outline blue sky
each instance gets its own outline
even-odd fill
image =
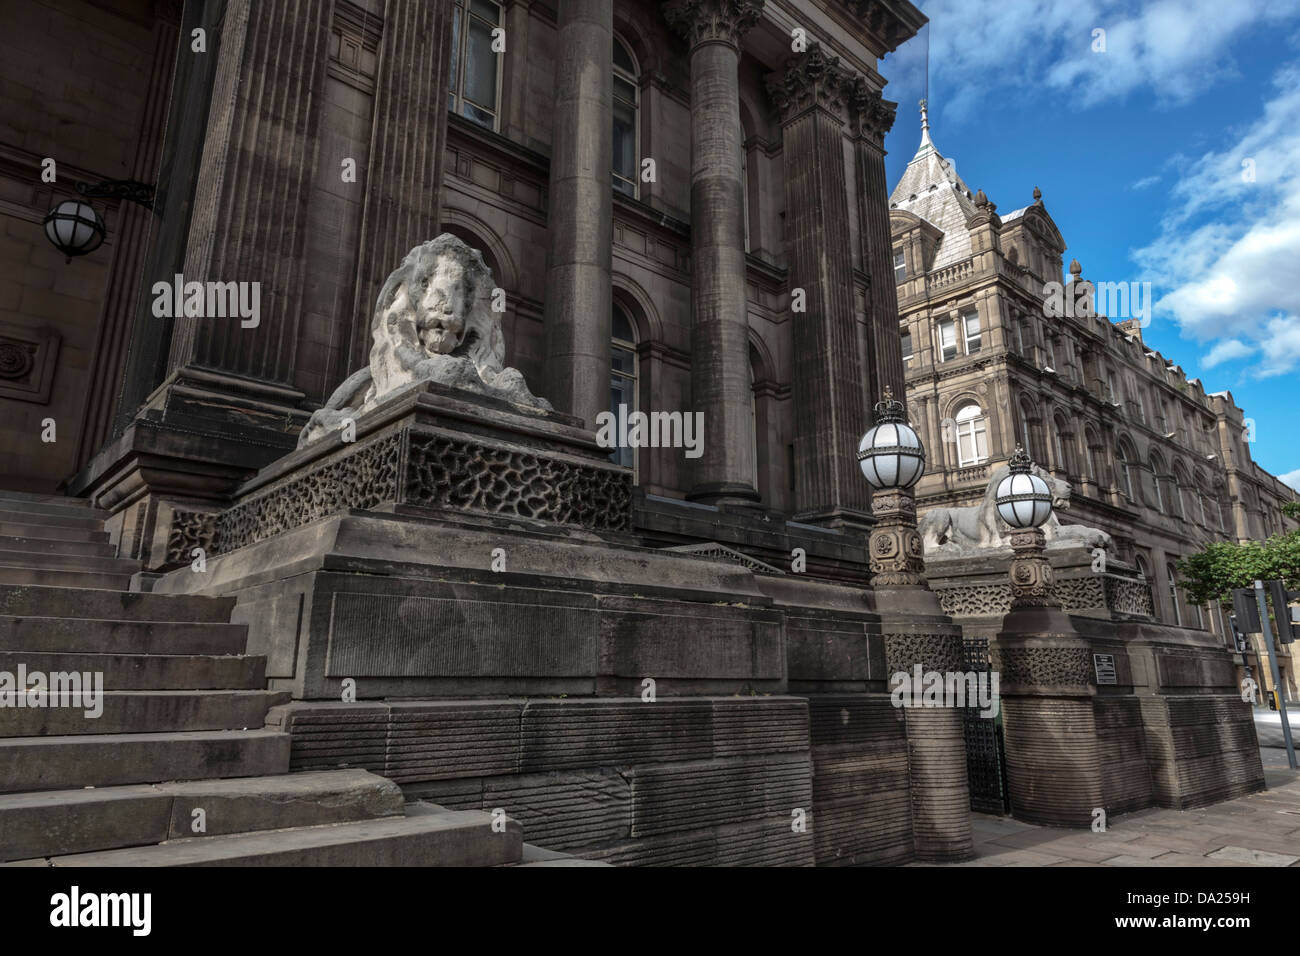
[[[931,25],[881,64],[887,98],[900,102],[897,120],[886,141],[889,182],[895,183],[920,142],[918,100],[924,95],[926,39],[929,43],[929,101],[933,140],[973,191],[982,188],[1003,213],[1029,203],[1036,185],[1068,244],[1064,262],[1077,257],[1092,281],[1151,282],[1156,304],[1144,339],[1212,392],[1227,390],[1257,425],[1252,455],[1262,466],[1300,490],[1300,61],[1300,0],[983,0],[918,0]]]

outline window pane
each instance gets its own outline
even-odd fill
[[[468,41],[464,96],[475,103],[492,109],[496,108],[497,62],[496,55],[491,49],[491,41],[490,28],[480,21],[471,19]]]
[[[495,129],[495,115],[488,111],[475,106],[468,102],[464,102],[462,110],[462,114],[467,118],[489,129]]]
[[[635,104],[637,99],[637,89],[635,85],[620,77],[615,76],[613,80],[613,93],[616,100],[623,100],[630,104]]]
[[[634,183],[615,174],[611,174],[614,189],[632,198],[636,198],[636,187]]]
[[[461,11],[459,7],[453,7],[453,16],[450,65],[450,90],[455,91],[459,90],[458,67],[459,63]]]
[[[949,360],[955,357],[957,352],[954,322],[950,320],[944,320],[939,324],[940,341],[943,361]]]
[[[902,355],[904,359],[912,358],[912,338],[910,333],[902,333],[901,337]]]
[[[632,74],[636,74],[636,67],[629,52],[619,40],[615,39],[613,45],[613,62],[614,66]]]
[[[632,376],[635,371],[635,353],[628,349],[614,345],[611,349],[611,367],[614,372]]]
[[[488,20],[493,24],[499,23],[499,9],[498,4],[489,0],[471,0],[471,9],[473,13]]]
[[[635,180],[637,164],[636,155],[635,110],[620,102],[616,101],[613,106],[613,169],[624,178]]]
[[[619,305],[614,305],[612,312],[612,320],[611,329],[613,338],[629,342],[635,342],[635,336],[630,322],[624,310]]]
[[[896,282],[906,279],[906,269],[905,256],[902,251],[894,252],[894,269]]]
[[[986,429],[982,419],[975,424],[975,435],[977,458],[978,461],[985,461],[988,457]]]

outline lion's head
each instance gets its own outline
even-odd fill
[[[502,370],[505,351],[504,337],[497,316],[491,309],[492,275],[480,253],[449,233],[445,233],[411,250],[381,288],[372,322],[372,348],[369,361],[374,378],[375,398],[413,381],[416,365],[435,356],[468,357],[484,379]]]

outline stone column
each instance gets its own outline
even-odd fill
[[[607,0],[559,0],[557,20],[554,119],[548,198],[548,258],[544,331],[547,366],[543,394],[557,409],[580,417],[592,428],[598,413],[609,409],[612,233],[612,75],[613,5]]]
[[[219,380],[232,377],[273,387],[256,389],[259,399],[271,404],[302,398],[291,393],[303,286],[307,275],[305,225],[313,175],[332,21],[332,4],[322,0],[283,5],[229,0],[220,41],[219,61],[184,266],[185,280],[260,282],[260,313],[257,327],[243,327],[239,318],[177,318],[169,363],[170,373],[190,366],[215,371]],[[207,380],[216,391],[238,390],[244,382]],[[251,408],[246,418],[259,417]]]
[[[704,413],[704,450],[696,468],[690,499],[710,503],[741,503],[757,501],[751,457],[749,348],[743,225],[742,148],[738,73],[740,37],[758,21],[764,0],[678,0],[663,7],[666,19],[690,44],[691,91],[692,395],[695,409]]]
[[[853,278],[843,136],[844,116],[853,88],[853,76],[813,43],[807,52],[790,60],[781,78],[768,81],[769,92],[781,113],[786,201],[785,237],[790,259],[790,287],[792,296],[794,431],[796,474],[795,507],[798,520],[830,526],[870,526],[868,495],[852,453],[865,429],[865,402],[854,315]],[[898,349],[896,329],[890,336]]]
[[[1010,538],[1015,555],[1009,569],[1013,603],[993,646],[993,665],[1000,675],[1008,786],[1014,818],[1050,826],[1086,827],[1092,825],[1094,810],[1105,807],[1093,705],[1094,688],[1090,645],[1076,631],[1053,592],[1051,568],[1044,553],[1044,534],[1038,527],[1015,531]]]
[[[889,188],[885,168],[884,137],[893,126],[897,104],[883,99],[880,92],[869,88],[860,77],[855,83],[850,101],[854,146],[859,225],[863,254],[863,267],[870,279],[868,292],[870,353],[865,356],[864,383],[868,402],[889,387],[895,395],[905,396],[904,369],[898,326],[897,288],[894,280],[892,244],[888,205]]]

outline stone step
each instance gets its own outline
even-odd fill
[[[157,845],[50,858],[50,866],[294,866],[501,866],[521,860],[522,834],[518,823],[508,819],[504,832],[493,832],[491,815],[480,811],[447,811],[443,813],[234,835],[180,839]]]
[[[88,589],[104,589],[126,591],[130,589],[132,573],[118,573],[98,571],[81,571],[19,567],[10,567],[0,564],[0,585],[34,585],[53,588]]]
[[[0,548],[0,567],[111,573],[131,575],[143,567],[139,561],[108,556],[103,557],[78,554],[63,554],[40,551],[25,551]]]
[[[89,653],[143,655],[242,655],[246,651],[247,625],[214,622],[113,620],[59,617],[0,615],[0,647],[6,651],[44,653]]]
[[[24,504],[46,504],[93,510],[93,506],[89,499],[70,497],[62,495],[41,494],[0,489],[0,507],[5,502],[12,502]]]
[[[105,557],[110,558],[115,556],[115,548],[106,541],[90,541],[55,539],[46,539],[35,537],[22,537],[0,536],[0,552],[11,551],[15,552],[40,553],[75,556]],[[107,539],[107,534],[102,536]]]
[[[0,615],[87,618],[121,621],[204,622],[228,622],[236,598],[161,594],[103,589],[87,589],[50,586],[24,586],[0,583]]]
[[[39,671],[47,674],[58,671],[99,672],[103,674],[104,687],[117,691],[130,690],[203,690],[207,689],[260,690],[265,688],[265,658],[258,656],[230,656],[210,654],[55,653],[20,651],[0,651],[0,671],[16,674],[19,666],[24,665],[28,672]]]
[[[203,810],[202,821],[207,836],[403,816],[403,796],[397,784],[363,770],[343,770],[285,775],[0,795],[0,861],[22,860],[154,844],[194,836],[195,809]]]
[[[275,775],[289,772],[290,734],[261,729],[244,731],[210,731],[105,735],[95,734],[60,737],[0,738],[0,793],[70,789],[168,781]]]
[[[33,526],[92,531],[103,531],[103,518],[96,513],[75,514],[51,514],[25,510],[9,510],[0,502],[0,525],[9,524],[25,524]]]
[[[109,541],[109,535],[106,531],[80,528],[71,528],[20,521],[5,520],[0,522],[0,536],[9,537],[28,537],[49,540],[65,540],[89,543],[105,543]]]
[[[87,501],[76,499],[65,499],[59,502],[39,502],[8,498],[0,494],[0,511],[27,515],[61,517],[80,519],[92,518],[102,523],[112,513],[107,510],[94,508]]]
[[[101,698],[88,703],[83,696],[73,705],[62,703],[58,706],[0,706],[0,738],[38,737],[257,729],[264,727],[267,709],[290,700],[288,692],[261,690],[105,690]]]

